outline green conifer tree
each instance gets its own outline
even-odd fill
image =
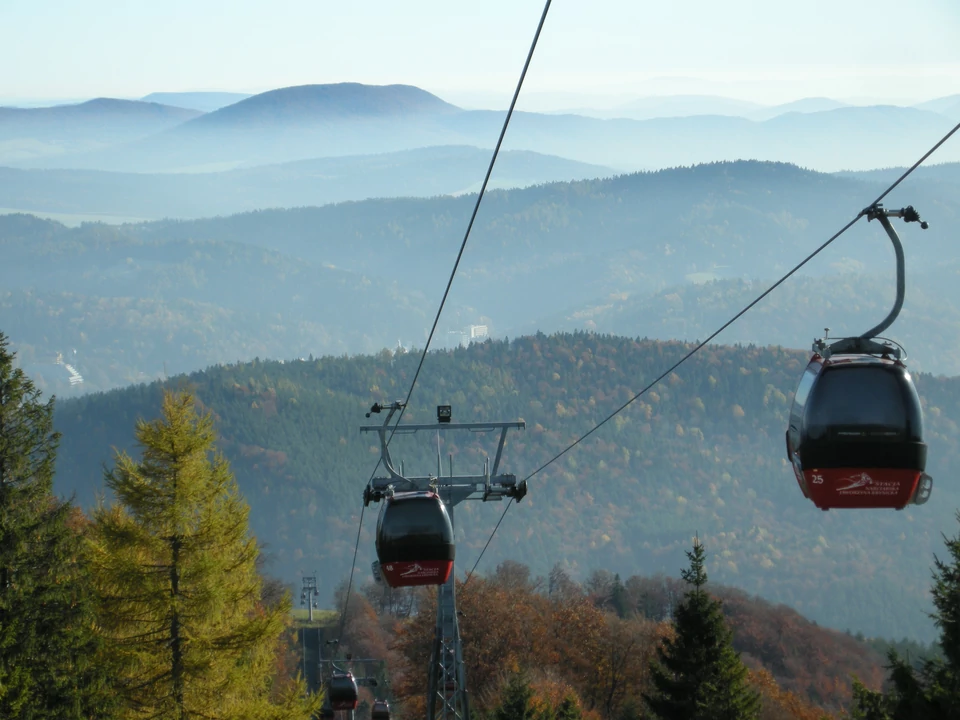
[[[889,701],[882,693],[871,691],[855,678],[852,689],[852,706],[848,716],[852,720],[892,720],[889,713],[890,706]]]
[[[581,707],[577,698],[569,692],[561,701],[557,707],[555,712],[556,720],[581,720],[583,716]]]
[[[531,706],[531,700],[533,696],[533,691],[525,674],[517,673],[512,676],[502,692],[500,705],[495,709],[493,716],[495,720],[532,720],[533,712]]]
[[[161,419],[137,424],[136,437],[143,450],[140,462],[121,452],[105,479],[118,502],[96,510],[92,539],[94,573],[101,597],[100,620],[109,646],[117,660],[116,668],[122,699],[129,716],[172,720],[262,718],[305,718],[320,707],[316,700],[302,700],[303,685],[294,688],[282,698],[271,701],[276,649],[290,607],[289,598],[269,609],[260,602],[261,580],[255,567],[259,549],[248,529],[248,510],[225,459],[214,450],[215,434],[209,414],[198,415],[191,394],[164,392]]]
[[[935,556],[932,593],[935,611],[931,615],[940,631],[939,648],[942,656],[923,660],[918,669],[902,658],[893,649],[889,650],[891,690],[881,699],[876,693],[862,692],[854,696],[854,705],[851,718],[881,718],[880,712],[886,712],[895,720],[955,720],[960,717],[960,535],[952,538],[944,538],[949,557],[946,561]]]
[[[731,643],[732,634],[725,624],[720,602],[710,597],[705,588],[707,576],[704,566],[705,554],[703,546],[697,539],[692,552],[686,552],[691,566],[682,572],[682,578],[692,586],[676,609],[674,620],[675,634],[658,649],[657,658],[650,664],[654,691],[643,698],[654,715],[662,720],[752,720],[759,716],[760,697],[747,686],[747,670]]]
[[[53,431],[53,397],[43,404],[39,391],[21,370],[13,367],[14,355],[9,349],[7,338],[0,332],[0,717],[28,720],[109,717],[113,706],[106,672],[98,661],[99,641],[94,628],[93,587],[82,558],[82,538],[77,527],[71,525],[72,506],[53,496],[53,473],[59,434]]]

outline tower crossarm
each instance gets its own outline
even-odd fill
[[[433,490],[439,493],[447,503],[455,505],[464,500],[498,501],[509,497],[519,502],[527,493],[526,481],[518,481],[515,475],[498,473],[502,458],[508,429],[525,429],[525,421],[499,422],[472,422],[460,423],[446,422],[400,425],[390,428],[389,423],[394,413],[403,406],[399,402],[384,406],[377,404],[370,409],[372,413],[390,410],[382,424],[360,426],[360,433],[377,433],[380,441],[382,463],[388,473],[388,477],[374,477],[364,491],[364,502],[379,501],[392,492],[410,489],[419,490]],[[389,452],[389,438],[394,434],[415,434],[420,431],[434,431],[438,433],[445,433],[450,431],[487,432],[500,431],[492,470],[487,460],[482,475],[439,475],[417,476],[407,476],[396,469]]]

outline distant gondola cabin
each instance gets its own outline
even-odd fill
[[[375,700],[372,706],[371,713],[371,720],[390,720],[390,709],[388,703],[384,700]]]
[[[330,678],[327,689],[330,706],[334,710],[355,710],[358,704],[358,688],[354,676],[350,673],[334,673]]]

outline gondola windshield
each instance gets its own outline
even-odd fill
[[[904,394],[917,395],[908,378],[899,377],[898,369],[879,366],[833,365],[823,371],[807,407],[805,421],[810,440],[826,439],[831,436],[892,437],[912,437],[919,440],[922,428],[918,410],[919,400],[907,404]]]
[[[440,547],[453,541],[452,529],[447,512],[436,495],[423,495],[418,497],[400,498],[392,500],[385,509],[380,528],[379,540],[385,547],[400,550],[407,548],[434,545]]]

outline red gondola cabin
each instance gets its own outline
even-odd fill
[[[377,527],[376,548],[382,576],[387,585],[394,587],[444,584],[452,571],[455,553],[452,523],[444,503],[436,493],[427,491],[397,493],[384,500]]]
[[[786,434],[787,455],[802,492],[820,508],[884,508],[901,509],[908,504],[926,502],[932,481],[925,473],[927,450],[922,437],[922,414],[918,395],[906,367],[899,360],[868,355],[834,355],[828,359],[816,353],[810,361],[799,384],[791,411],[789,427]]]
[[[388,703],[384,700],[375,700],[372,706],[371,713],[371,720],[390,720],[390,709]]]
[[[356,682],[352,673],[348,673],[337,672],[332,675],[328,683],[328,697],[331,708],[336,711],[343,710],[355,710],[358,704],[358,688]]]

